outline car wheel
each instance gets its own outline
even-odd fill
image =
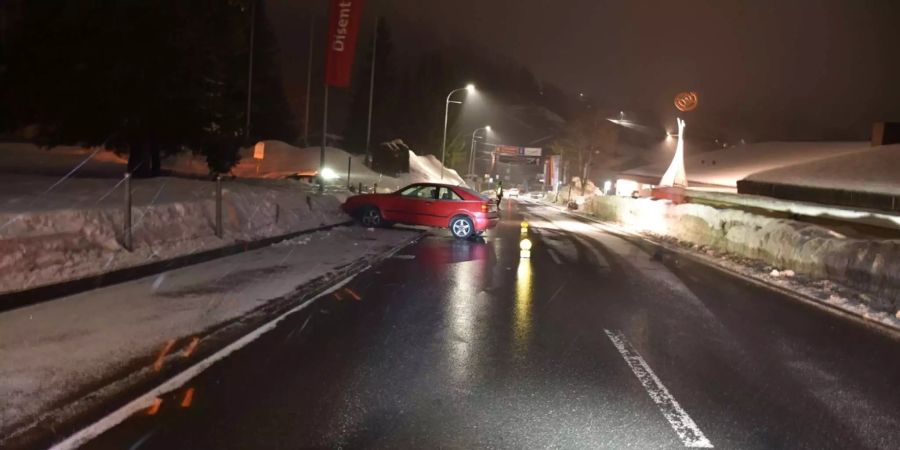
[[[384,222],[380,211],[377,207],[371,206],[367,206],[362,209],[359,216],[359,220],[362,225],[366,227],[373,228],[383,226]]]
[[[471,219],[465,216],[457,216],[450,220],[450,230],[454,237],[461,239],[467,239],[475,232],[473,223]]]

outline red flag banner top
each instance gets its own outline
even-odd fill
[[[350,81],[359,25],[364,0],[331,0],[328,33],[325,79],[328,86],[345,87],[349,86]]]

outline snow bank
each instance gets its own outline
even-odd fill
[[[386,176],[372,170],[364,164],[366,158],[362,155],[353,155],[339,148],[326,147],[325,158],[325,167],[331,169],[337,176],[334,183],[346,186],[348,161],[350,166],[350,183],[354,185],[358,183],[371,187],[377,184],[380,191],[394,191],[413,182],[441,182],[457,185],[466,184],[454,169],[446,169],[441,179],[441,162],[432,155],[420,156],[409,150],[409,163],[410,171],[397,177]],[[253,158],[253,148],[242,149],[240,162],[230,172],[239,178],[253,178],[280,179],[295,175],[312,176],[318,172],[320,163],[321,147],[313,147],[301,148],[292,146],[282,141],[262,141],[264,150],[263,159],[259,160]],[[197,166],[196,157],[186,154],[176,156],[167,168],[180,174],[205,175],[205,166]]]
[[[339,209],[339,201],[331,196],[313,196],[300,190],[300,184],[288,182],[256,184],[229,181],[223,183],[223,212],[224,240],[215,236],[215,186],[213,182],[166,177],[133,181],[133,252],[123,248],[124,210],[123,206],[124,186],[116,179],[69,179],[45,193],[46,187],[53,186],[57,177],[4,176],[0,202],[0,292],[15,291],[106,272],[112,270],[228,245],[235,242],[258,239],[345,221],[347,217]]]
[[[900,240],[850,239],[819,226],[801,222],[767,217],[729,209],[719,209],[697,204],[674,205],[669,202],[608,196],[594,196],[587,199],[583,207],[585,211],[602,219],[622,223],[627,229],[638,232],[647,232],[765,262],[779,268],[792,270],[813,277],[834,280],[877,295],[885,301],[873,300],[872,307],[882,311],[888,310],[892,312],[900,310]]]

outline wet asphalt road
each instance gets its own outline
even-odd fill
[[[504,221],[481,242],[460,242],[439,231],[352,280],[347,290],[321,299],[167,397],[156,414],[140,413],[88,444],[87,448],[140,449],[263,449],[392,447],[409,448],[677,448],[699,443],[697,431],[715,448],[900,448],[900,342],[855,323],[685,260],[655,261],[640,250],[582,220],[539,205],[513,202],[503,211]],[[519,258],[520,219],[531,219],[532,257]],[[658,385],[639,369],[641,360],[652,372]],[[189,407],[181,407],[188,388],[193,390]],[[626,359],[610,335],[624,343]],[[666,397],[656,403],[648,392]]]

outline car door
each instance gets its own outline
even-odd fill
[[[390,210],[386,212],[387,220],[395,222],[418,225],[416,224],[420,224],[419,211],[422,207],[422,195],[424,195],[425,185],[411,185],[393,195],[390,201]]]
[[[418,192],[413,204],[411,205],[417,224],[435,227],[445,227],[446,223],[442,219],[439,208],[439,198],[440,186],[432,185],[423,185],[422,189]]]
[[[440,186],[437,191],[438,197],[430,206],[430,221],[437,227],[447,227],[449,223],[450,218],[464,208],[462,201],[464,200],[458,194],[448,187],[444,186]]]

